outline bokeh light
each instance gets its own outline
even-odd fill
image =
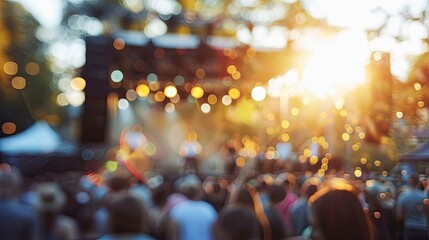
[[[206,73],[204,69],[202,68],[198,68],[196,71],[195,75],[199,78],[201,79],[205,77]]]
[[[232,98],[228,95],[224,95],[222,98],[222,103],[226,106],[231,105],[232,101]]]
[[[161,102],[164,101],[166,96],[165,95],[163,91],[159,91],[155,93],[154,97],[157,102]]]
[[[12,122],[6,122],[2,124],[2,132],[7,135],[10,135],[16,132],[16,124]]]
[[[236,66],[234,65],[229,65],[227,68],[227,72],[230,74],[234,74],[237,70]]]
[[[205,103],[201,105],[201,110],[202,112],[207,114],[208,113],[211,111],[211,106],[209,104]]]
[[[120,38],[116,38],[113,42],[113,46],[116,50],[120,50],[124,49],[125,45],[125,41],[124,40]]]
[[[3,70],[5,73],[9,75],[13,75],[17,74],[18,70],[18,64],[15,62],[6,62],[3,66]]]
[[[240,98],[240,96],[241,94],[239,89],[235,88],[230,88],[228,92],[228,94],[231,98],[232,99],[236,100],[236,99]]]
[[[281,141],[286,142],[288,142],[290,139],[290,135],[286,133],[282,134],[281,137],[280,135]]]
[[[180,86],[184,84],[185,80],[183,76],[179,75],[177,75],[176,77],[175,75],[174,81],[175,85]]]
[[[25,67],[27,74],[34,76],[39,74],[40,70],[39,64],[38,64],[34,62],[30,62],[26,64],[26,69]]]
[[[80,91],[84,90],[84,89],[86,85],[86,83],[85,79],[84,79],[80,77],[76,77],[72,79],[70,83],[71,84],[71,88],[75,90]]]
[[[362,176],[362,172],[360,168],[358,168],[354,171],[354,175],[359,178],[360,177]]]
[[[211,94],[209,95],[207,100],[209,104],[213,105],[217,103],[217,96],[215,94]]]
[[[176,104],[180,102],[181,99],[179,94],[177,94],[172,98],[170,100],[171,102]]]
[[[123,75],[122,71],[118,70],[113,70],[115,71],[112,71],[111,75],[111,79],[112,81],[117,83],[122,81],[124,76]]]
[[[403,112],[399,111],[397,112],[396,113],[396,117],[399,118],[403,118],[404,115]]]
[[[343,133],[342,135],[342,139],[345,141],[349,141],[350,139],[350,135],[347,133]]]
[[[126,98],[127,100],[133,102],[131,101],[135,101],[137,98],[137,94],[135,90],[134,89],[131,89],[127,90],[126,94]]]
[[[69,103],[66,97],[65,93],[61,93],[57,95],[57,104],[62,107],[64,107],[68,105]]]
[[[20,90],[25,88],[26,84],[26,79],[22,77],[18,76],[13,78],[11,83],[14,88]]]
[[[84,103],[85,99],[85,95],[83,92],[79,91],[70,90],[70,91],[65,92],[65,96],[70,104],[71,105],[75,107],[81,106]]]
[[[152,156],[156,154],[157,152],[157,148],[155,144],[151,142],[148,142],[144,147],[144,151],[147,156]]]
[[[124,110],[128,108],[129,107],[129,103],[127,99],[122,98],[120,99],[119,99],[118,103],[118,107],[120,110]]]
[[[192,97],[196,98],[197,99],[202,98],[204,94],[204,90],[199,86],[196,86],[191,89],[191,93]]]
[[[174,104],[170,102],[169,104],[168,102],[165,106],[165,112],[169,113],[173,113],[175,110],[175,106]]]
[[[109,162],[108,160],[105,164],[106,169],[111,172],[115,172],[118,168],[118,162],[109,160]]]
[[[265,99],[266,95],[266,91],[264,87],[260,86],[257,86],[253,88],[251,94],[252,98],[256,101],[261,101]]]
[[[299,108],[295,107],[292,107],[294,108],[290,108],[292,109],[290,110],[292,115],[295,116],[299,115],[300,111]]]
[[[148,96],[150,92],[150,88],[145,84],[141,84],[137,86],[136,91],[137,95],[140,97],[146,97]]]
[[[175,97],[177,95],[177,91],[176,87],[172,86],[168,86],[164,89],[164,93],[166,97],[171,98]]]

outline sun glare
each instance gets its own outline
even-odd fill
[[[314,42],[315,46],[303,73],[302,83],[304,88],[319,97],[330,95],[335,96],[341,95],[357,86],[366,82],[365,66],[369,58],[369,50],[368,43],[364,34],[360,32],[346,31],[339,33],[331,38],[327,38]]]

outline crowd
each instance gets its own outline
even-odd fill
[[[229,176],[200,176],[191,171],[183,172],[168,170],[154,174],[148,178],[137,178],[124,167],[105,175],[89,173],[46,174],[29,179],[23,178],[18,169],[6,164],[0,164],[0,239],[12,240],[17,239],[123,239],[234,240],[257,239],[268,240],[285,239],[344,240],[348,239],[369,240],[429,239],[429,210],[428,175],[411,173],[407,182],[377,174],[364,178],[357,178],[343,171],[331,171],[322,177],[311,173],[294,173],[282,171],[278,173],[256,173],[243,168],[238,174]]]

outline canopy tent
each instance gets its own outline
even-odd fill
[[[407,153],[402,154],[400,158],[399,162],[396,167],[396,170],[400,169],[399,174],[401,170],[405,170],[405,174],[401,173],[404,177],[409,176],[407,175],[413,171],[424,173],[429,167],[429,141],[426,141],[414,149],[414,150]]]
[[[63,142],[60,135],[44,121],[38,121],[24,131],[5,138],[0,138],[0,162],[4,162],[18,167],[24,176],[30,176],[45,171],[57,171],[76,170],[83,169],[79,153],[75,145],[65,142]]]
[[[39,121],[34,124],[30,127],[24,131],[8,137],[0,139],[0,152],[5,155],[33,155],[46,153],[50,153],[54,151],[60,146],[61,140],[59,134],[52,129],[47,123],[43,121]]]
[[[401,155],[400,160],[401,162],[408,161],[425,161],[429,162],[429,141],[426,141],[420,145],[412,151],[405,153]]]

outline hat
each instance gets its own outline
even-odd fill
[[[65,204],[66,203],[66,199],[65,195],[58,184],[54,182],[46,182],[41,184],[37,187],[36,194],[36,201],[35,203],[36,209],[42,212],[48,212],[57,211],[61,209]]]

